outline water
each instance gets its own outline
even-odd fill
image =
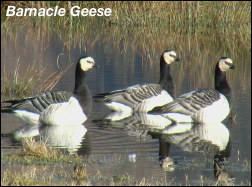
[[[99,69],[94,69],[88,72],[88,84],[93,95],[101,92],[114,90],[140,83],[157,83],[159,79],[159,59],[162,52],[166,49],[175,49],[183,62],[172,64],[172,74],[176,88],[176,95],[203,87],[213,87],[214,65],[221,56],[228,56],[233,59],[236,70],[228,72],[228,80],[233,91],[232,112],[236,117],[233,123],[226,119],[222,124],[217,124],[215,129],[207,130],[208,126],[204,130],[207,135],[215,140],[222,136],[222,129],[228,134],[222,143],[227,145],[228,160],[224,165],[224,171],[230,176],[235,178],[235,183],[239,184],[242,182],[251,181],[251,115],[251,53],[248,46],[249,42],[245,42],[239,37],[230,42],[228,34],[221,36],[218,30],[203,34],[180,33],[180,37],[176,36],[176,31],[168,36],[160,30],[160,35],[153,40],[148,40],[143,35],[137,43],[134,33],[121,38],[113,32],[97,30],[97,35],[93,31],[85,34],[86,43],[81,42],[77,45],[68,46],[59,36],[56,31],[41,37],[33,37],[40,34],[36,30],[31,33],[32,28],[28,26],[16,34],[16,41],[2,31],[1,36],[2,41],[1,46],[1,72],[3,77],[3,69],[7,72],[13,72],[18,60],[21,65],[19,70],[20,76],[24,73],[29,65],[34,64],[39,68],[46,67],[47,75],[65,68],[71,63],[75,63],[81,56],[88,55],[92,56],[100,67]],[[206,142],[207,138],[199,136],[199,140],[203,139],[204,144],[180,144],[178,140],[185,139],[186,135],[194,136],[203,127],[193,126],[180,136],[168,136],[164,130],[150,125],[141,125],[136,119],[142,119],[147,116],[133,117],[129,119],[112,123],[101,121],[110,111],[100,103],[93,103],[92,113],[84,127],[77,127],[66,130],[54,128],[39,128],[26,126],[26,131],[51,137],[51,143],[67,146],[69,151],[76,151],[80,155],[87,155],[91,157],[103,159],[104,163],[99,169],[103,175],[108,176],[122,175],[126,173],[140,180],[144,177],[158,179],[165,178],[167,182],[172,180],[176,184],[185,184],[188,177],[188,184],[200,184],[200,176],[206,177],[210,182],[216,180],[214,174],[214,156],[220,151],[214,146]],[[23,122],[7,114],[1,114],[1,134],[11,133],[24,126]],[[53,90],[72,90],[74,86],[74,75],[75,67],[71,66],[55,86]],[[2,151],[9,149],[13,144],[8,136],[1,136]],[[175,162],[166,169],[162,169],[160,158],[171,157]],[[75,140],[67,142],[67,137],[71,137],[70,133],[75,134]],[[210,147],[212,151],[208,152],[206,147]],[[95,169],[90,168],[95,175]],[[146,44],[140,43],[146,40]],[[244,165],[248,160],[248,166]],[[57,57],[59,62],[57,67]]]

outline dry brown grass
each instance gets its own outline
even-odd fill
[[[91,8],[112,8],[112,14],[109,18],[100,17],[99,20],[107,23],[108,24],[131,25],[155,25],[176,26],[178,27],[185,26],[190,29],[195,29],[199,27],[215,27],[223,24],[228,25],[239,24],[243,23],[250,24],[251,6],[251,2],[245,1],[227,1],[223,2],[219,1],[218,2],[196,1],[128,1],[121,2],[113,1],[84,1],[80,2],[76,1],[51,1],[53,2],[45,1],[8,1],[1,3],[1,9],[4,16],[8,5],[13,5],[17,7],[47,8],[56,6],[63,7],[68,11],[74,6],[78,5],[82,8],[86,7]],[[76,20],[71,17],[66,15],[67,19],[62,19],[72,24]],[[95,20],[89,17],[85,20]],[[77,21],[81,20],[78,17]]]
[[[24,138],[22,141],[22,147],[19,153],[20,156],[31,156],[45,159],[52,160],[57,160],[64,156],[64,154],[63,156],[59,150],[60,149],[53,148],[47,145],[45,141],[39,140],[40,141],[35,141],[34,138],[30,137],[28,138]]]
[[[4,68],[1,78],[1,99],[5,100],[8,99],[12,99],[17,97],[20,98],[26,95],[35,95],[39,93],[43,92],[47,90],[52,90],[57,83],[69,68],[70,66],[59,72],[54,72],[48,76],[47,75],[46,67],[42,68],[38,68],[34,65],[30,65],[27,70],[24,74],[20,74],[19,71],[20,63],[18,59],[14,72],[6,72]]]

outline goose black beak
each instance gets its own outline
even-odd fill
[[[92,67],[99,68],[99,65],[96,64]]]
[[[181,62],[181,59],[177,57],[176,57],[175,61]]]
[[[232,66],[231,64],[230,69],[236,69],[236,68],[233,64]]]

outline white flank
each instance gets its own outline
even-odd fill
[[[27,124],[34,125],[38,125],[39,123],[39,114],[33,113],[34,112],[29,112],[25,110],[15,110],[15,116],[20,119],[27,123]]]
[[[173,101],[173,98],[169,95],[167,91],[163,90],[158,96],[154,96],[150,98],[143,100],[140,104],[136,104],[133,108],[134,108],[134,111],[145,112],[147,112],[151,110],[155,107],[160,106],[162,106]]]
[[[154,96],[150,98],[146,99],[144,99],[141,103],[135,104],[131,106],[126,105],[118,102],[115,102],[105,103],[106,106],[112,110],[120,112],[124,112],[131,113],[134,111],[135,112],[147,112],[158,106],[162,106],[168,103],[173,101],[173,99],[164,89],[158,96]]]
[[[220,95],[220,99],[214,102],[210,105],[206,107],[201,109],[191,116],[179,113],[167,113],[161,114],[164,116],[178,123],[182,123],[184,122],[188,123],[192,122],[203,123],[217,123],[221,122],[226,118],[230,111],[229,104],[225,96],[221,94]]]
[[[77,99],[73,97],[71,97],[68,102],[61,103],[57,104],[53,104],[48,107],[45,111],[43,111],[39,119],[42,124],[53,125],[79,125],[85,122],[87,118],[82,109]]]
[[[193,116],[192,115],[193,120],[199,123],[216,123],[221,122],[226,118],[230,111],[229,104],[225,96],[221,94],[220,95],[220,99],[216,101],[212,104],[200,110]]]

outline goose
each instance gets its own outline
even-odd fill
[[[174,93],[174,86],[172,78],[170,72],[170,66],[173,62],[181,60],[177,56],[175,51],[171,50],[165,50],[162,54],[160,58],[160,79],[158,84],[147,83],[145,84],[139,84],[129,87],[125,89],[117,90],[111,92],[96,94],[98,95],[93,96],[95,102],[100,102],[104,103],[107,107],[113,111],[130,113],[135,112],[146,112],[152,110],[156,106],[160,106],[173,101]]]
[[[75,74],[75,87],[73,92],[69,91],[57,91],[45,92],[38,95],[17,100],[9,100],[0,103],[2,104],[7,103],[7,106],[1,106],[1,113],[13,113],[17,117],[23,120],[28,124],[35,125],[41,124],[56,125],[72,125],[81,124],[85,122],[87,118],[91,111],[92,105],[92,96],[90,91],[86,82],[86,71],[93,68],[93,67],[97,67],[93,58],[88,56],[84,56],[78,60],[76,67]]]
[[[229,104],[230,97],[231,93],[231,90],[228,84],[226,77],[226,72],[230,69],[235,69],[233,62],[230,58],[226,57],[221,57],[218,61],[215,67],[215,89],[210,89],[204,88],[197,90],[191,91],[180,96],[173,101],[163,106],[157,107],[148,113],[161,114],[176,122],[185,122],[208,123],[217,123],[222,121],[226,118],[230,111]]]

